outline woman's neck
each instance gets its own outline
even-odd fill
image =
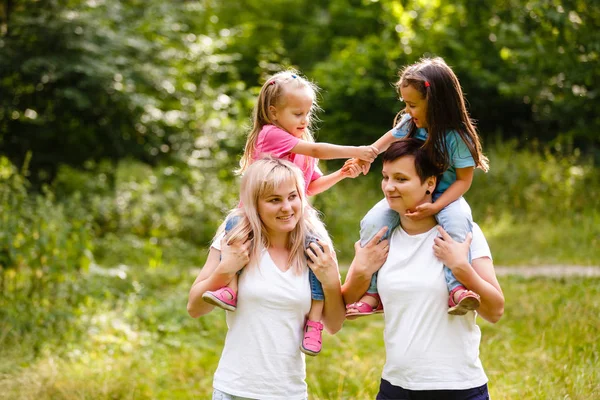
[[[285,234],[281,233],[277,234],[270,234],[269,237],[270,248],[281,249],[287,249],[289,240],[289,233]]]
[[[400,220],[400,224],[403,230],[410,235],[414,235],[423,233],[427,232],[437,225],[437,222],[433,216],[429,217],[419,220],[413,220],[407,217],[401,215]]]

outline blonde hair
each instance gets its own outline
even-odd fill
[[[258,204],[261,199],[270,195],[278,187],[289,182],[293,182],[301,202],[299,222],[290,234],[289,241],[287,247],[290,251],[288,262],[294,270],[299,274],[306,265],[305,241],[308,236],[313,236],[332,246],[331,241],[323,223],[320,219],[318,213],[307,201],[304,189],[304,180],[302,172],[296,165],[288,161],[271,157],[266,157],[253,162],[247,169],[241,180],[240,196],[243,207],[232,210],[226,219],[234,218],[238,220],[235,226],[227,235],[227,243],[244,240],[249,237],[253,239],[250,251],[250,260],[248,266],[256,265],[259,261],[262,251],[270,247],[270,238],[265,226],[258,213]],[[222,234],[225,223],[223,224],[215,237],[215,241]]]
[[[253,125],[251,130],[248,135],[243,154],[240,161],[240,166],[236,173],[243,174],[252,162],[252,158],[254,153],[258,136],[260,132],[265,125],[274,124],[270,117],[269,106],[280,106],[285,103],[285,99],[286,89],[295,88],[306,88],[311,92],[313,99],[313,104],[309,116],[308,127],[303,134],[302,139],[309,142],[314,142],[314,138],[311,131],[312,126],[316,119],[316,112],[319,110],[316,98],[319,89],[316,85],[300,75],[296,70],[290,69],[278,73],[268,78],[261,88],[254,108],[252,117]]]

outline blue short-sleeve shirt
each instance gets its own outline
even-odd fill
[[[446,150],[448,153],[450,166],[443,174],[441,179],[436,189],[435,193],[439,194],[444,192],[450,185],[456,181],[456,168],[460,168],[475,167],[475,162],[466,144],[456,131],[452,130],[446,133]],[[392,131],[392,136],[396,138],[403,138],[408,135],[410,125],[409,121],[411,118],[409,114],[405,114],[400,121]],[[421,140],[426,140],[428,135],[427,130],[423,128],[418,128],[415,137]]]

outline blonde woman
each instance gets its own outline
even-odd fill
[[[321,142],[316,144],[311,131],[318,105],[316,101],[318,89],[314,84],[293,70],[279,72],[266,80],[259,93],[253,113],[253,126],[248,136],[238,172],[243,175],[249,166],[256,160],[266,155],[290,161],[301,169],[304,177],[304,191],[310,196],[324,192],[342,180],[348,178],[356,178],[362,170],[358,165],[353,165],[324,176],[317,166],[318,159],[355,158],[371,163],[379,152],[372,146],[343,146]],[[301,349],[306,355],[316,356],[321,350],[321,337],[324,294],[318,279],[309,271],[311,286],[312,302],[305,328],[305,334],[301,339]],[[237,287],[237,279],[235,275],[225,286],[204,293],[203,297],[205,301],[229,311],[235,311],[238,302]],[[238,221],[234,218],[227,218],[226,231],[230,230]]]
[[[215,290],[225,285],[244,267],[244,272],[239,275],[238,288],[245,301],[239,303],[235,312],[227,312],[228,331],[223,351],[213,381],[214,390],[213,399],[307,399],[305,360],[299,346],[306,318],[311,306],[311,294],[308,271],[312,270],[322,284],[325,295],[323,311],[323,325],[331,333],[337,332],[341,327],[345,317],[338,266],[328,235],[316,213],[306,201],[302,171],[291,162],[271,158],[256,161],[248,167],[241,181],[241,208],[234,209],[228,218],[238,217],[238,223],[227,234],[217,233],[205,265],[193,285],[189,294],[188,311],[193,318],[208,314],[215,307],[202,300],[202,294],[209,290]],[[305,250],[305,240],[308,236],[322,238]]]

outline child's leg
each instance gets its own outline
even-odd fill
[[[241,269],[227,285],[214,291],[207,291],[202,296],[203,300],[211,304],[230,311],[235,311],[237,304],[238,277],[241,272]],[[225,234],[231,231],[238,223],[241,217],[236,216],[225,221]]]
[[[447,206],[439,212],[436,216],[437,221],[452,238],[458,242],[464,242],[468,233],[472,231],[472,217],[471,210],[467,202],[462,197]],[[465,306],[474,307],[479,304],[479,300],[475,301],[476,293],[471,299],[467,299],[464,305],[462,305],[458,311],[456,308],[468,290],[456,278],[450,269],[444,265],[444,272],[448,290],[451,297],[449,303],[454,314],[461,315],[469,311]],[[469,262],[471,261],[470,250],[469,251],[468,258]]]
[[[395,211],[389,208],[388,201],[384,199],[379,202],[370,210],[367,213],[360,223],[360,244],[362,248],[372,239],[379,230],[385,226],[387,226],[388,230],[382,238],[382,240],[388,238],[393,230],[399,225],[400,219],[399,214]]]
[[[361,247],[364,247],[375,235],[382,227],[387,226],[388,230],[381,240],[389,238],[393,230],[398,226],[400,221],[399,214],[395,211],[390,209],[386,199],[383,199],[374,206],[365,216],[361,221],[360,226],[360,241]],[[353,316],[368,315],[378,312],[382,312],[380,305],[380,300],[377,289],[377,272],[372,275],[370,286],[359,302],[347,305],[347,317]]]
[[[324,305],[324,295],[321,283],[317,278],[313,271],[309,269],[309,281],[311,289],[311,306],[304,329],[303,339],[301,345],[301,351],[308,355],[315,356],[321,351],[322,345],[322,334],[323,326],[321,322]],[[307,246],[313,241],[317,240],[314,238],[309,238],[306,242]],[[306,251],[310,251],[308,248]]]

